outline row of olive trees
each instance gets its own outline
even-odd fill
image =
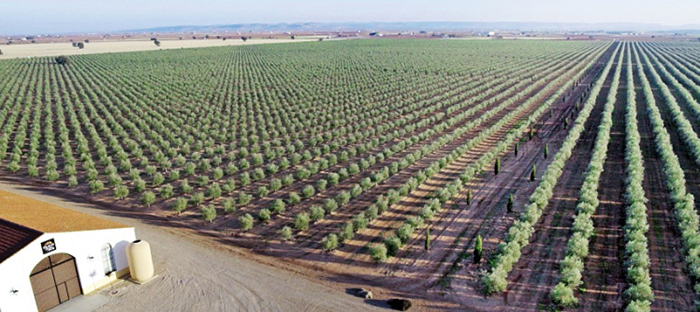
[[[641,140],[637,125],[636,94],[634,86],[634,80],[631,53],[628,49],[627,58],[627,100],[626,129],[626,153],[625,158],[627,175],[625,191],[626,216],[625,251],[627,273],[626,278],[629,285],[626,295],[628,303],[628,310],[639,311],[649,311],[653,297],[651,286],[651,278],[649,272],[650,262],[647,235],[649,228],[646,210],[646,200],[643,184],[644,173],[643,156],[640,146]]]
[[[678,225],[683,239],[686,264],[688,265],[690,274],[696,281],[700,280],[700,236],[698,232],[699,220],[694,205],[694,196],[686,191],[685,175],[677,156],[674,152],[669,133],[666,129],[655,99],[651,84],[644,73],[642,62],[636,49],[634,53],[638,72],[645,96],[649,117],[654,135],[654,140],[662,161],[666,178]],[[700,287],[696,284],[696,293],[700,293]]]
[[[670,54],[666,54],[664,51],[660,51],[658,48],[654,50],[656,54],[671,71],[675,75],[674,79],[677,78],[688,88],[692,89],[693,93],[700,94],[700,86],[693,81],[700,81],[700,75],[696,74],[700,72],[700,68],[690,62],[681,63],[676,59],[678,56]],[[696,103],[693,103],[691,99],[687,98],[687,89],[677,87],[684,99],[693,105],[692,109],[696,119],[700,119],[697,113]],[[675,86],[677,85],[669,78]],[[663,68],[659,69],[663,72]]]
[[[353,175],[357,174],[380,161],[385,160],[385,155],[390,156],[426,139],[455,124],[461,122],[491,103],[483,103],[472,107],[468,106],[475,101],[481,100],[487,94],[480,94],[456,106],[470,108],[439,124],[434,124],[430,127],[425,128],[421,133],[405,139],[382,151],[364,158],[357,163],[353,163],[346,167],[342,167],[336,172],[329,173],[326,179],[321,179],[317,185],[318,190],[323,192],[328,186],[333,186]],[[333,154],[316,162],[312,162],[306,166],[298,166],[294,175],[287,175],[281,181],[275,178],[271,178],[269,189],[263,185],[258,188],[258,194],[262,197],[285,186],[291,185],[295,178],[300,180],[307,179],[321,170],[329,169],[329,165],[334,165],[341,161],[347,161],[349,156],[355,156],[368,150],[393,137],[390,132],[388,139],[378,140],[371,140],[365,144],[342,151],[337,154]],[[259,168],[254,170],[252,178],[246,171],[240,175],[241,186],[250,185],[251,178],[256,181],[265,178],[265,173],[274,174],[279,169],[285,169],[289,167],[289,162],[283,157],[279,167],[273,164],[268,164],[264,171]],[[414,153],[407,155],[400,161],[394,162],[388,168],[393,175],[439,146],[437,144],[430,148],[424,147]],[[445,113],[439,113],[427,118],[423,119],[417,123],[406,126],[401,132],[410,133],[418,127],[426,127],[442,118]],[[233,170],[229,170],[231,163],[226,167],[225,173],[230,174],[237,171],[239,166],[247,170],[249,165],[245,159],[241,159],[238,165]],[[257,154],[253,154],[253,165],[262,165],[262,156],[256,161]],[[239,151],[238,156],[248,156],[246,148],[242,147]],[[438,140],[440,146],[449,142],[449,137]],[[363,188],[365,184],[371,185],[368,178],[362,180]],[[292,164],[298,164],[302,157],[294,158]],[[469,129],[462,129],[453,135],[459,135]],[[290,198],[296,196],[295,192],[290,192]],[[220,179],[223,175],[215,176],[214,179]],[[304,156],[303,160],[312,158],[310,153],[308,158]],[[479,90],[472,90],[466,93],[471,93]],[[497,97],[505,97],[504,93]],[[382,182],[375,179],[374,183]],[[449,109],[456,109],[454,105]],[[305,189],[313,186],[307,185]],[[239,153],[246,150],[245,154]],[[189,170],[185,170],[186,175]]]
[[[519,127],[512,130],[506,136],[499,144],[490,151],[481,157],[474,163],[466,168],[459,178],[461,184],[465,184],[482,168],[489,163],[501,153],[507,149],[515,142],[517,152],[517,145],[516,141],[528,130],[532,133],[532,126],[540,116],[546,112],[567,89],[562,87],[546,100],[540,98],[544,93],[539,96],[530,98],[526,102],[522,104],[522,108],[543,100],[542,104],[533,111],[525,122],[520,123]],[[452,183],[440,190],[436,191],[436,195],[439,200],[439,203],[432,202],[425,206],[421,212],[420,217],[430,216],[440,210],[442,205],[456,194],[461,187],[459,183]],[[576,72],[575,76],[577,81],[586,72],[592,63],[581,62],[579,66],[570,70],[570,72]],[[588,61],[593,60],[600,56],[603,52],[601,49],[600,53],[589,56]],[[467,191],[467,203],[471,203],[471,191]],[[559,78],[553,85],[557,82],[567,76],[560,73],[558,75]],[[509,199],[509,212],[512,208],[512,193]],[[507,116],[498,123],[505,123],[511,116]],[[544,87],[546,91],[552,88],[551,84]],[[488,130],[481,133],[484,137],[490,132]],[[519,112],[514,110],[513,116]],[[476,248],[475,253],[480,252]],[[497,164],[500,160],[501,159],[497,159]]]
[[[106,170],[106,173],[109,173],[108,180],[108,184],[115,187],[115,197],[122,198],[129,195],[128,189],[125,189],[125,186],[119,184],[121,178],[112,170]],[[92,173],[96,172],[91,170],[89,173],[91,188],[95,193],[103,189],[103,182],[94,180],[95,174]],[[137,193],[140,193],[145,187],[145,182],[140,179],[135,179],[133,182],[134,186],[133,190]],[[155,183],[163,179],[158,179],[159,175],[155,173],[153,186],[157,186],[161,183]],[[119,168],[127,168],[131,165],[127,163],[127,166],[121,165],[126,163],[122,159]],[[73,181],[77,181],[74,175],[70,175],[70,183],[74,185]],[[163,194],[167,193],[167,185],[160,188],[166,190]],[[66,171],[71,172],[75,170],[68,168],[67,166]],[[100,156],[101,160],[103,157],[101,154]],[[124,153],[120,153],[120,155],[124,155]],[[110,143],[112,140],[110,137]]]
[[[269,182],[271,183],[270,188],[273,191],[280,188],[278,187],[280,186],[273,186],[277,184],[282,185],[288,185],[291,183],[276,183],[274,182],[278,179],[273,179]],[[267,188],[263,187],[259,187],[258,192],[259,195],[264,196],[269,193],[269,190],[262,190]],[[249,178],[245,176],[241,176],[241,183],[243,186],[248,185],[250,178]],[[257,179],[255,180],[260,179],[264,177],[264,173],[260,169],[260,174],[258,174],[256,170],[256,172],[254,172],[254,178]],[[180,203],[182,203],[182,201],[176,201],[173,206],[173,207],[179,211],[183,208],[182,207]],[[139,185],[142,185],[146,183],[144,183],[137,178],[136,178],[135,182],[136,188],[141,189],[142,191],[143,187],[139,187]],[[123,192],[117,192],[115,189],[115,196],[117,196],[120,198],[124,196],[120,195],[125,193]],[[297,177],[300,178],[305,177],[299,174],[306,170],[299,171],[298,169],[297,173]],[[214,179],[218,179],[221,178],[221,175],[217,176],[215,171],[214,178]],[[286,179],[289,177],[285,177],[282,181],[286,181],[290,180],[293,181],[293,177],[290,178],[292,179]],[[159,174],[157,172],[154,176],[154,182],[156,182],[155,181]],[[372,161],[370,156],[370,161],[369,163],[373,165],[375,163]],[[312,173],[318,170],[316,169],[312,170],[314,171],[308,170]],[[348,169],[351,173],[355,173],[352,169]],[[187,174],[188,170],[186,168],[185,173]],[[266,166],[266,171],[270,166],[269,164],[267,168]],[[154,183],[155,186],[159,185],[158,184]],[[349,150],[354,150],[354,147]],[[333,178],[329,179],[332,182]],[[420,122],[423,122],[428,120],[424,120]],[[241,149],[243,150],[246,148],[244,147]],[[341,174],[343,171],[343,169],[341,169]],[[455,107],[449,107],[452,109]],[[409,144],[413,142],[407,141],[409,142]],[[161,179],[158,181],[162,181],[162,177]],[[322,168],[325,169],[323,166],[322,164]],[[256,176],[260,176],[256,178],[255,178]],[[275,172],[271,172],[269,173],[273,173]],[[168,198],[166,197],[164,196],[164,198]],[[308,174],[305,175],[308,176]],[[463,116],[458,116],[461,117]],[[228,165],[227,168],[228,170]],[[133,168],[132,171],[134,170]],[[177,171],[172,171],[175,172]],[[332,183],[330,184],[333,185]]]
[[[262,197],[285,186],[291,185],[295,178],[300,179],[307,179],[319,171],[319,169],[326,169],[331,165],[337,164],[338,160],[345,161],[351,156],[355,156],[359,153],[362,153],[394,137],[393,133],[389,133],[386,138],[379,140],[374,139],[363,145],[357,147],[352,147],[339,153],[338,156],[332,154],[326,158],[310,164],[306,167],[298,167],[294,175],[288,175],[281,179],[271,178],[269,189],[264,186],[258,187],[258,195]],[[398,152],[414,144],[418,141],[428,138],[430,134],[437,133],[435,128],[430,128],[418,135],[405,139],[397,144],[380,152],[375,156],[371,155],[367,158],[370,161],[363,159],[357,163],[351,164],[346,168],[342,168],[336,173],[330,173],[327,179],[318,180],[321,182],[328,182],[322,184],[318,183],[319,190],[325,190],[326,184],[335,185],[341,180],[348,178],[351,175],[356,174],[372,165],[377,161],[382,161],[385,154],[390,156],[394,153]],[[265,173],[274,174],[279,170],[288,168],[290,164],[284,157],[278,165],[270,164],[266,166],[264,172],[261,168],[254,169],[252,177],[246,172],[240,174],[240,181],[242,186],[246,186],[250,184],[251,178],[256,181],[265,178]],[[217,180],[223,177],[223,174],[217,174],[217,170],[222,173],[231,174],[238,171],[238,167],[246,169],[250,166],[245,158],[240,160],[237,166],[230,162],[225,171],[218,168],[213,169],[214,173],[213,179]],[[429,123],[434,122],[444,113],[440,113],[422,120],[417,123],[405,126],[407,127],[401,130],[401,133],[411,132],[415,127],[428,125]],[[442,129],[471,115],[475,111],[471,109],[465,114],[463,113],[448,121],[438,125],[438,129]],[[304,154],[304,157],[293,158],[292,164],[298,164],[301,159],[310,159],[313,157],[307,150]],[[261,154],[253,154],[253,165],[260,165],[264,162]],[[193,174],[195,166],[188,162],[185,166],[185,175]],[[243,157],[248,156],[247,148],[244,146],[235,154]],[[394,167],[399,168],[403,168],[403,166],[393,166],[400,165],[404,162],[392,164],[392,173]],[[292,148],[298,147],[300,148],[304,145],[299,141]],[[179,204],[174,204],[174,208],[182,209]],[[468,103],[463,103],[458,106],[466,107]],[[138,182],[138,174],[134,180]],[[431,111],[437,108],[432,106]],[[316,144],[312,142],[312,146]],[[290,197],[294,195],[290,193]],[[321,155],[314,153],[314,155]],[[336,143],[335,147],[338,148]]]
[[[454,150],[451,154],[436,161],[424,170],[418,172],[415,177],[410,178],[405,184],[395,190],[390,190],[401,196],[405,196],[428,178],[455,159],[460,153],[464,153],[471,147],[489,137],[487,136],[500,128],[526,106],[520,106],[518,110],[510,114],[510,118],[504,118],[489,131],[482,132],[478,138],[470,140],[462,146]],[[484,122],[497,113],[512,105],[514,100],[508,99],[483,115],[435,141],[431,145],[421,148],[421,153],[408,158],[404,158],[405,165],[395,162],[389,167],[384,169],[393,168],[395,164],[399,165],[397,169],[402,169],[450,142],[458,138],[463,134]],[[398,230],[396,237],[401,237],[399,246],[403,246],[418,226],[422,225],[425,216],[434,214],[437,210],[432,211],[427,206],[419,218],[412,218]],[[441,130],[492,104],[495,99],[477,105],[451,118],[447,121],[437,126],[437,130]],[[462,184],[457,180],[449,186],[436,195],[443,200],[453,197],[461,188]],[[379,203],[387,199],[380,198],[376,204],[369,207],[367,211],[361,213],[369,216],[376,215],[373,211],[378,210],[380,214],[385,210],[389,203]],[[336,240],[329,234],[322,240],[321,245],[323,249],[330,250],[337,248]],[[348,233],[349,229],[360,230],[356,227],[347,226],[342,228],[339,234],[332,234],[342,243],[347,236],[342,233]],[[391,250],[396,250],[396,239],[389,237],[386,242],[390,257],[393,254]],[[388,174],[380,180],[372,179],[373,186],[392,175],[398,173],[398,170],[386,170]],[[339,199],[348,192],[342,192],[335,198],[342,206],[348,201]],[[531,85],[518,93],[525,94],[535,89],[537,85]],[[440,208],[439,202],[431,205],[436,209]],[[361,185],[356,185],[353,189],[359,189]],[[344,196],[352,199],[357,196]],[[504,97],[507,92],[496,98]],[[517,90],[518,85],[512,87]],[[374,207],[379,205],[380,209]],[[374,220],[371,217],[368,221]]]
[[[462,103],[462,94],[457,98],[452,99],[448,102],[441,101],[444,97],[435,98],[436,104],[426,105],[421,105],[424,100],[420,98],[420,103],[415,103],[401,106],[401,109],[393,111],[386,111],[387,107],[381,107],[382,114],[376,115],[367,115],[359,119],[360,122],[346,131],[342,127],[331,131],[322,132],[324,135],[315,135],[308,139],[309,147],[313,147],[318,144],[322,144],[325,139],[337,138],[341,135],[347,135],[351,139],[356,137],[359,133],[349,133],[354,129],[363,131],[360,135],[378,128],[377,134],[391,128],[389,125],[399,127],[406,126],[409,133],[410,127],[423,126],[419,123],[430,122],[420,115],[433,115],[430,113],[453,104],[463,107],[470,103]],[[341,124],[349,118],[352,119],[357,116],[344,116],[347,118],[334,119],[333,124]],[[244,137],[239,142],[241,147],[247,147],[250,141]],[[392,120],[389,124],[380,125],[375,122],[377,118],[384,120]],[[473,85],[469,84],[460,86],[458,89],[465,91]],[[338,149],[338,144],[331,144],[331,148]],[[482,92],[489,89],[479,86]],[[476,90],[470,90],[466,93],[472,94]],[[287,149],[293,153],[295,149],[290,149],[288,145]],[[348,140],[349,143],[355,143],[355,140]],[[386,136],[391,140],[390,133]],[[374,123],[367,123],[367,121],[375,121]],[[359,135],[358,139],[361,140],[363,137]],[[268,151],[264,151],[267,158]],[[249,138],[252,140],[256,135]],[[396,106],[393,103],[390,107]],[[341,145],[346,144],[341,141]],[[297,146],[298,150],[302,146]],[[249,155],[246,152],[244,156]],[[385,140],[380,141],[382,144]],[[453,109],[456,107],[448,107]],[[370,141],[368,137],[366,141]]]
[[[413,235],[416,229],[433,218],[435,214],[439,212],[447,201],[460,193],[466,181],[461,177],[456,179],[442,188],[434,192],[434,198],[424,206],[417,216],[411,217],[395,230],[394,234],[385,238],[384,245],[376,245],[369,249],[372,257],[376,261],[384,261],[389,256],[394,256],[398,250],[404,246]],[[475,146],[506,125],[533,104],[539,102],[546,91],[537,96],[530,98],[490,127],[482,132],[476,137],[468,141],[453,151],[453,153],[433,163],[436,169],[442,168],[453,161],[461,154]],[[485,159],[490,160],[508,147],[527,130],[536,119],[546,111],[567,88],[563,88],[553,94],[548,100],[543,102],[517,130],[510,132],[505,140],[497,145],[494,149],[486,154],[475,164],[471,165],[468,171],[483,167]],[[548,74],[554,77],[565,77],[561,70]],[[512,105],[516,101],[514,99],[504,101],[503,105]],[[529,87],[523,92],[530,92]],[[573,69],[580,69],[582,65]],[[545,85],[545,89],[551,88]],[[432,170],[435,174],[438,170]],[[538,86],[532,84],[533,88]],[[433,175],[429,173],[428,178]]]
[[[119,120],[121,114],[115,114],[112,116],[105,114],[108,125],[114,130],[117,135],[115,136],[109,136],[109,130],[105,127],[105,123],[99,123],[97,128],[104,134],[108,136],[109,143],[109,148],[116,149],[117,154],[122,155],[127,155],[117,148],[112,146],[112,142],[117,142],[121,141],[126,137],[119,133],[124,129],[117,128],[113,123],[113,120],[116,118],[117,123],[124,125],[128,125],[127,123],[123,123],[127,120]],[[111,170],[105,170],[105,174],[107,175],[107,180],[109,180],[105,183],[115,187],[115,193],[120,193],[120,198],[125,193],[122,191],[127,182],[123,185],[117,185],[119,181],[120,177],[117,177],[117,173],[110,169]],[[107,148],[103,149],[99,148],[98,155],[101,163],[107,163],[108,169],[111,166],[109,158],[106,158],[105,155],[109,154]],[[100,189],[99,185],[103,182],[98,183],[95,180],[97,169],[89,168],[90,170],[88,174],[91,182],[95,187],[92,189],[96,190]],[[79,98],[118,98],[107,94],[101,94],[101,91],[96,93],[92,93],[87,96],[80,95]],[[128,166],[132,166],[124,161],[126,160],[121,156],[117,156],[117,160],[114,164],[120,171],[122,167],[128,170]],[[143,189],[143,180],[135,180],[133,183],[135,188],[131,189],[137,192],[133,193],[140,193],[140,191],[135,190]],[[68,165],[65,170],[67,175],[69,175],[71,179],[76,177],[74,176],[76,175],[68,173],[75,171],[72,165]],[[108,103],[106,107],[108,112],[112,108],[117,108]],[[144,133],[148,134],[149,136],[153,134],[153,131],[149,132],[148,129],[144,129]],[[141,141],[142,146],[149,151],[150,146],[142,144],[146,141]],[[162,139],[156,136],[154,139],[156,143],[160,143]],[[158,175],[153,175],[154,181],[158,181],[160,179],[157,179]],[[90,76],[85,76],[85,81],[90,81]],[[170,150],[163,150],[166,154],[170,155]],[[47,176],[54,176],[54,171],[51,171],[51,174],[47,174]],[[97,109],[101,111],[104,109],[100,106],[97,106]],[[116,187],[120,186],[120,192],[116,192]],[[158,126],[157,124],[152,124],[149,126],[154,126],[154,128]],[[143,127],[142,124],[144,123],[138,123],[139,127]],[[154,183],[153,182],[154,186],[158,186],[159,183]],[[169,137],[167,133],[162,137]],[[155,154],[155,158],[158,159],[157,152]],[[162,163],[164,166],[167,162],[167,161]],[[163,168],[168,168],[170,167],[163,166]],[[151,120],[147,119],[149,124]],[[149,118],[149,115],[144,117]],[[132,129],[126,128],[130,131]],[[18,163],[13,163],[16,164],[18,167]],[[148,163],[148,160],[145,162]],[[206,131],[202,131],[202,133]],[[17,154],[18,156],[21,154]],[[132,142],[126,141],[132,143]]]
[[[639,51],[649,71],[654,83],[660,90],[664,100],[668,107],[670,115],[673,121],[676,125],[680,136],[683,141],[687,146],[694,159],[696,164],[700,165],[700,139],[694,130],[691,124],[684,115],[669,87],[664,82],[650,61],[649,58],[644,51]]]
[[[692,112],[696,120],[700,120],[700,105],[697,100],[693,97],[692,93],[685,87],[687,86],[697,94],[700,94],[700,86],[699,86],[683,74],[676,68],[668,63],[664,55],[660,54],[655,54],[652,52],[647,55],[658,65],[658,70],[665,79],[670,82],[674,89],[681,96]],[[678,79],[682,80],[684,84],[681,84]],[[673,74],[669,73],[668,68]]]
[[[490,272],[483,277],[486,293],[501,292],[507,287],[507,276],[515,264],[520,258],[522,249],[529,243],[529,239],[534,231],[534,227],[552,195],[552,191],[555,185],[581,134],[585,129],[584,124],[592,110],[615,58],[611,57],[593,87],[590,95],[564,142],[545,172],[540,183],[531,196],[528,204],[522,214],[520,219],[513,224],[509,230],[506,242],[501,244],[499,254],[494,263]],[[619,49],[619,45],[612,54],[615,55]]]
[[[595,228],[591,217],[599,205],[598,190],[600,179],[607,154],[611,130],[613,123],[612,115],[614,110],[620,78],[624,52],[620,52],[617,64],[604,108],[593,151],[584,179],[576,209],[577,213],[573,223],[573,235],[569,238],[566,248],[566,256],[561,262],[560,270],[561,280],[551,291],[551,296],[554,302],[563,306],[575,306],[579,301],[574,295],[574,290],[581,286],[584,267],[584,261],[588,254],[590,238],[595,234]]]
[[[434,198],[422,208],[418,216],[408,218],[404,223],[396,229],[394,234],[385,238],[385,245],[389,256],[394,256],[399,249],[405,246],[405,245],[419,226],[423,225],[425,221],[430,221],[442,208],[442,206],[459,193],[463,188],[465,182],[460,179],[456,179],[433,193]],[[514,110],[487,129],[480,132],[478,136],[468,141],[457,149],[455,151],[461,154],[482,142],[497,131],[501,129],[509,122],[510,122],[535,101],[531,101],[524,105],[520,105]],[[455,154],[454,157],[444,158],[437,161],[445,161],[445,164],[438,163],[440,168],[445,166],[457,158],[459,154]],[[515,97],[505,101],[502,105],[512,105],[515,101]],[[527,87],[526,92],[530,91]]]
[[[445,145],[460,137],[465,132],[477,126],[487,118],[484,118],[471,122],[466,125],[455,130],[453,133],[444,135],[435,141],[430,135],[436,134],[452,125],[465,119],[475,113],[477,110],[487,106],[490,102],[477,105],[444,122],[424,131],[420,134],[407,139],[401,142],[392,149],[386,149],[377,155],[380,161],[384,159],[384,153],[390,156],[407,148],[423,140],[430,138],[434,140],[432,144],[425,146],[413,153],[404,156],[401,160],[395,161],[385,167],[377,173],[373,173],[370,177],[364,179],[353,187],[351,191],[345,191],[341,192],[336,196],[335,200],[342,206],[346,205],[350,200],[358,196],[375,185],[382,182],[386,179]],[[346,179],[351,175],[359,174],[363,170],[367,168],[375,163],[374,156],[370,155],[366,166],[361,166],[356,163],[350,164],[347,168],[343,167],[336,173],[329,173],[328,178],[320,181],[327,181],[332,186],[337,184],[341,181]],[[305,199],[310,197],[314,194],[315,190],[312,185],[307,185],[302,191]],[[298,204],[302,199],[294,192],[290,192],[288,202],[293,205]],[[305,179],[310,176],[307,174],[299,175],[308,169],[301,168],[297,170],[296,178]],[[489,116],[496,112],[490,112]],[[360,160],[360,165],[364,162]]]

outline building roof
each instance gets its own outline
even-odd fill
[[[0,219],[0,263],[1,263],[30,243],[43,234],[41,232],[34,230]]]
[[[70,232],[98,230],[120,228],[125,228],[130,227],[120,223],[108,220],[72,210],[9,192],[0,190],[0,218],[42,233]]]
[[[104,219],[23,196],[0,190],[0,263],[1,263],[45,233],[70,232],[125,228],[130,227],[120,223]]]

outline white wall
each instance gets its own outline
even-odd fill
[[[93,284],[104,278],[103,262],[101,258],[101,247],[106,243],[111,244],[113,248],[116,271],[128,267],[126,256],[126,245],[135,239],[135,233],[133,228],[103,230],[44,234],[8,259],[0,264],[0,312],[15,312],[36,311],[37,308],[29,277],[32,270],[41,260],[50,255],[58,253],[67,253],[73,256],[76,260],[80,282],[84,293],[95,290]],[[40,243],[54,238],[57,250],[47,254],[43,254]],[[19,290],[14,294],[10,293],[12,289]],[[91,256],[92,260],[87,259]]]

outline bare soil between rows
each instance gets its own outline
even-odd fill
[[[607,156],[600,179],[599,190],[599,206],[592,217],[595,227],[595,233],[590,240],[589,255],[584,263],[585,273],[583,277],[585,291],[580,294],[580,310],[587,311],[621,311],[624,304],[623,292],[626,287],[625,277],[623,268],[624,250],[624,233],[623,228],[625,221],[624,192],[625,164],[625,134],[626,98],[626,66],[630,65],[623,62],[615,106],[612,117],[613,123],[611,130]]]

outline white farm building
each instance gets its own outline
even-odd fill
[[[136,240],[134,228],[114,222],[0,190],[0,312],[29,311],[45,311],[78,296],[90,293],[129,273],[125,248],[128,243]]]

